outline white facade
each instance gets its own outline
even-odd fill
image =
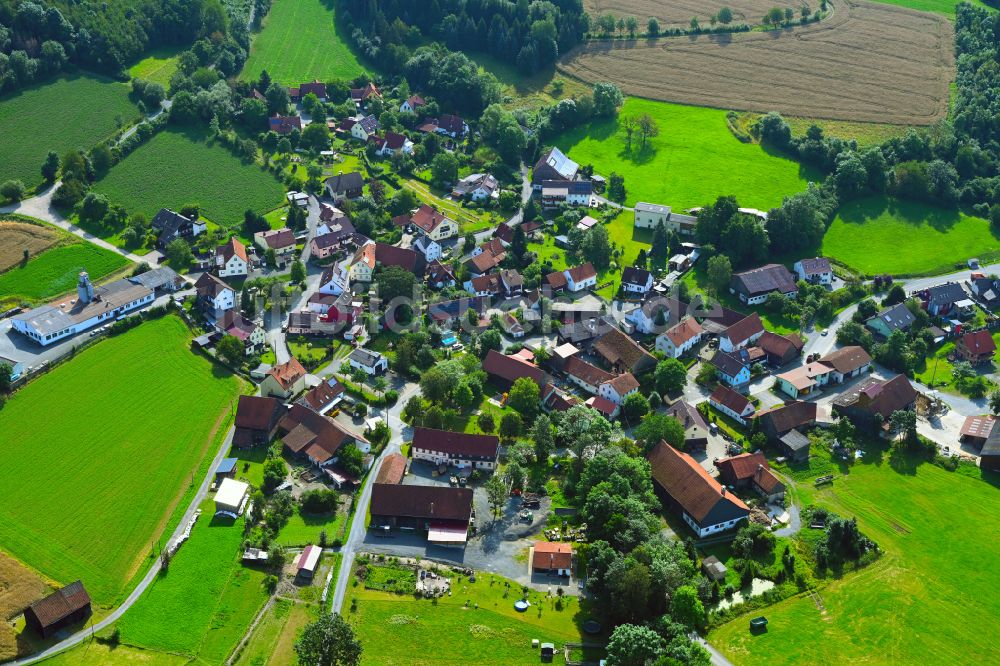
[[[220,277],[225,277],[246,276],[248,273],[248,263],[234,253],[224,264],[219,267],[218,273]],[[220,256],[216,258],[221,261],[223,257]]]
[[[745,424],[745,418],[755,413],[755,410],[752,404],[748,404],[743,413],[739,413],[720,403],[710,399],[710,404],[723,413],[729,416],[741,424]]]
[[[319,293],[338,296],[348,288],[349,276],[348,272],[342,265],[335,267],[329,280],[319,285]]]
[[[441,258],[442,254],[442,248],[437,242],[426,236],[422,236],[413,243],[412,249],[423,254],[428,263]]]
[[[430,463],[436,465],[444,464],[453,466],[460,469],[470,468],[477,469],[494,470],[496,466],[495,460],[473,460],[459,456],[453,456],[446,453],[422,448],[413,447],[411,450],[411,455],[414,460],[422,460]]]
[[[831,284],[833,280],[833,275],[832,271],[824,271],[807,275],[802,263],[801,259],[793,264],[793,269],[798,279],[816,284]]]
[[[655,229],[662,222],[667,229],[671,211],[670,207],[642,202],[638,202],[635,207],[634,218],[634,227],[641,229]]]
[[[33,340],[40,345],[45,346],[87,330],[95,326],[113,322],[117,317],[149,304],[154,301],[154,293],[151,291],[143,296],[113,309],[101,312],[85,320],[73,323],[68,322],[64,328],[50,333],[45,333],[37,329],[31,319],[21,316],[12,318],[12,328]],[[55,309],[50,306],[42,306],[26,314],[47,309]],[[60,315],[65,314],[59,311]]]
[[[746,347],[756,341],[762,336],[764,331],[762,330],[743,340],[732,340],[724,333],[719,336],[719,349],[726,352],[732,352]]]
[[[235,303],[236,295],[234,290],[229,288],[221,290],[214,298],[208,299],[213,309],[220,312],[232,309],[235,307]]]
[[[596,275],[584,278],[580,282],[575,281],[571,275],[569,270],[566,270],[565,273],[567,281],[567,289],[570,291],[575,292],[596,286],[597,279]]]
[[[645,294],[652,288],[653,280],[652,275],[649,275],[645,284],[640,285],[633,283],[629,283],[623,282],[622,285],[623,290],[628,293],[634,293]]]
[[[370,376],[386,371],[388,368],[388,363],[386,358],[380,354],[376,354],[377,358],[373,359],[370,364],[356,359],[353,355],[349,357],[349,362],[352,368],[361,370]]]
[[[639,389],[635,388],[625,393],[625,395],[620,395],[615,389],[609,381],[599,386],[598,393],[599,396],[608,400],[616,405],[621,406],[624,402],[627,396],[638,393]]]
[[[735,527],[743,518],[731,520],[726,522],[704,527],[700,527],[686,512],[682,512],[682,516],[684,520],[700,538],[718,532],[724,531]]]
[[[655,349],[663,353],[670,358],[678,358],[686,352],[698,344],[702,338],[702,334],[698,334],[685,341],[678,346],[664,333],[657,337],[655,345]]]

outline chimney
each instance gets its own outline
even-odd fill
[[[721,489],[721,495],[724,496],[726,495],[726,490],[725,486],[722,486]]]

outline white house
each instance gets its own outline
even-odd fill
[[[400,153],[409,155],[413,153],[414,144],[404,135],[392,132],[386,132],[384,137],[373,137],[372,140],[376,148],[376,153],[381,156],[385,157]]]
[[[422,234],[435,241],[445,240],[457,234],[459,227],[457,223],[427,204],[423,204],[411,217],[410,223]]]
[[[598,396],[602,397],[619,406],[623,404],[627,396],[638,392],[640,387],[639,383],[631,373],[626,372],[613,378],[612,380],[602,383],[598,389]]]
[[[670,358],[677,358],[695,346],[702,339],[703,329],[693,317],[686,316],[678,323],[657,337],[655,348]]]
[[[427,263],[441,258],[442,254],[442,246],[427,236],[419,236],[410,248],[424,255]]]
[[[671,213],[671,207],[667,206],[643,202],[636,202],[634,209],[634,227],[638,229],[655,229],[661,223],[667,228]]]
[[[219,313],[233,309],[236,304],[236,291],[217,277],[206,272],[196,281],[195,286],[197,297],[205,309]]]
[[[567,282],[567,288],[569,291],[576,292],[596,286],[597,278],[597,272],[593,265],[589,262],[566,270],[564,272]]]
[[[474,201],[482,201],[488,199],[498,199],[500,191],[499,183],[493,175],[486,173],[474,173],[459,180],[452,189],[452,196],[455,198],[462,198],[467,197]]]
[[[351,368],[360,369],[368,375],[373,376],[385,372],[388,368],[388,362],[385,356],[377,352],[361,348],[357,348],[352,351],[348,358]]]
[[[651,290],[654,282],[652,273],[647,270],[632,266],[624,268],[622,275],[621,286],[626,293],[635,294],[646,294]]]
[[[43,346],[47,345],[98,325],[112,322],[121,315],[151,303],[155,297],[153,289],[125,278],[97,287],[90,282],[88,273],[84,271],[79,274],[76,298],[41,306],[11,317],[12,328]]]
[[[249,260],[245,245],[233,236],[227,243],[216,248],[216,267],[220,277],[243,277],[248,275],[249,267]]]
[[[400,105],[399,109],[401,113],[416,113],[417,109],[426,105],[426,103],[424,99],[418,95],[412,95]]]
[[[713,392],[709,399],[709,403],[718,410],[729,416],[741,424],[747,424],[746,420],[755,413],[754,405],[744,396],[728,387],[720,384]]]
[[[411,455],[414,460],[422,460],[435,465],[444,464],[462,469],[466,468],[492,470],[496,467],[499,445],[499,438],[493,435],[480,435],[438,430],[420,427],[414,427],[411,448]]]
[[[360,282],[371,283],[374,270],[376,264],[375,253],[376,246],[374,242],[370,242],[359,248],[355,254],[351,262],[348,273],[350,282]]]
[[[831,265],[827,258],[818,257],[803,259],[798,261],[793,265],[793,269],[799,279],[814,284],[831,284],[833,279],[833,273]]]
[[[341,265],[333,265],[325,269],[321,275],[318,289],[319,293],[338,296],[349,288],[349,277],[348,270]]]
[[[363,142],[367,142],[369,138],[375,136],[379,128],[378,120],[372,115],[369,115],[357,120],[351,128],[351,135],[356,139]]]
[[[723,332],[719,334],[719,350],[726,352],[732,352],[744,348],[757,341],[764,333],[764,327],[757,313],[753,313],[729,327]]]
[[[244,345],[245,354],[249,356],[262,351],[266,344],[266,337],[263,327],[234,310],[226,310],[216,323],[216,327],[224,334],[238,338]]]
[[[636,331],[645,335],[661,332],[668,321],[670,315],[668,299],[661,297],[654,297],[648,299],[626,315],[625,320],[633,325]],[[662,322],[658,325],[656,321],[660,318],[662,312]]]

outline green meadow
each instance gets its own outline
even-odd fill
[[[968,258],[977,257],[984,259],[1000,251],[1000,241],[986,220],[969,216],[957,210],[939,208],[924,204],[885,197],[873,197],[847,203],[840,208],[836,217],[824,236],[820,252],[866,274],[889,273],[896,275],[944,273],[965,265]]]
[[[0,299],[11,297],[30,300],[44,300],[74,290],[80,270],[86,270],[94,282],[125,267],[130,262],[120,255],[87,242],[73,242],[51,248],[32,258],[22,268],[19,263],[0,275]]]
[[[351,79],[362,73],[365,69],[348,45],[349,36],[341,33],[334,23],[333,0],[274,0],[258,34],[254,35],[249,56],[242,73],[243,79],[258,79],[262,70],[266,70],[272,79],[288,86],[296,86],[301,83],[316,80],[325,82],[334,79]]]
[[[956,6],[959,0],[876,0],[879,2],[896,5],[922,11],[939,13],[954,18],[956,11]],[[991,5],[980,0],[964,0],[981,7],[990,7],[995,8],[995,5]]]
[[[56,151],[60,156],[69,149],[80,148],[86,150],[115,133],[120,123],[129,124],[138,118],[138,110],[128,98],[129,87],[125,84],[90,75],[75,74],[62,76],[47,83],[37,84],[0,98],[0,182],[17,178],[30,187],[42,183],[41,167],[49,151]]]
[[[856,517],[861,531],[876,541],[884,552],[880,559],[860,572],[847,574],[818,589],[824,609],[820,609],[808,595],[794,597],[757,612],[769,618],[767,633],[755,635],[749,633],[746,615],[711,632],[707,639],[735,664],[765,664],[919,663],[924,664],[995,663],[998,652],[992,628],[1000,611],[1000,596],[989,592],[1000,588],[1000,573],[994,567],[977,564],[990,557],[1000,536],[1000,528],[994,518],[1000,510],[1000,480],[967,465],[952,473],[933,465],[869,454],[864,463],[837,470],[834,483],[816,491],[810,479],[803,479],[797,490],[805,503],[814,502],[847,517]]]
[[[735,195],[743,206],[765,209],[779,205],[783,197],[804,189],[809,180],[820,180],[821,174],[786,157],[770,153],[759,145],[742,143],[728,130],[725,111],[632,98],[628,98],[617,119],[599,120],[569,131],[548,142],[562,150],[581,165],[592,164],[596,172],[606,177],[615,172],[624,176],[628,205],[644,201],[672,206],[676,210],[713,203],[719,196]],[[648,113],[658,124],[661,133],[642,148],[634,137],[631,151],[627,149],[625,137],[619,125],[623,116],[637,116]]]
[[[141,573],[189,489],[202,481],[199,471],[218,430],[224,430],[231,406],[241,389],[241,382],[189,351],[190,332],[180,319],[169,316],[143,323],[137,328],[99,343],[17,391],[0,411],[0,449],[4,462],[0,469],[0,542],[4,550],[46,576],[64,584],[82,578],[96,606],[108,607],[121,600],[130,582]]]
[[[161,84],[168,89],[170,80],[178,68],[178,57],[179,49],[175,47],[164,47],[148,52],[145,57],[130,67],[128,71],[130,76]]]
[[[117,164],[93,188],[106,195],[112,202],[122,204],[130,213],[139,212],[150,218],[162,207],[177,208],[189,203],[200,204],[202,216],[222,226],[231,227],[241,223],[245,209],[265,212],[282,204],[284,190],[280,182],[258,165],[239,160],[224,147],[210,142],[199,132],[162,131]]]

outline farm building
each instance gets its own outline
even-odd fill
[[[499,446],[499,438],[493,435],[479,435],[446,431],[420,427],[414,427],[411,452],[413,460],[421,460],[434,464],[447,464],[461,469],[474,468],[491,470],[495,468]]]
[[[398,453],[385,455],[374,482],[378,484],[397,484],[401,483],[406,471],[407,461],[405,457]]]
[[[467,540],[469,522],[471,518],[473,493],[472,489],[435,486],[384,484],[377,483],[372,486],[370,507],[371,529],[387,531],[391,529],[416,530],[427,534],[428,541],[434,545],[464,547]]]
[[[26,625],[45,639],[64,628],[84,620],[90,616],[92,612],[90,596],[79,579],[33,604],[23,611]]]
[[[534,543],[532,558],[532,572],[569,577],[571,573],[573,555],[572,544],[563,542],[549,542],[539,541]]]
[[[294,404],[279,421],[277,432],[289,454],[304,457],[315,465],[324,466],[332,463],[336,458],[340,449],[344,446],[353,443],[365,454],[370,449],[370,445],[364,437],[357,433],[349,431],[338,422],[320,414],[300,404]]]
[[[809,456],[810,441],[807,436],[801,433],[797,429],[793,429],[778,439],[779,447],[782,451],[791,461],[798,462],[805,462]]]
[[[311,580],[316,572],[322,550],[319,546],[310,544],[305,547],[296,562],[297,578],[304,580]]]
[[[237,458],[227,457],[228,458],[223,458],[215,472],[215,481],[218,483],[227,478],[235,478],[236,471],[239,460]]]
[[[238,400],[235,421],[235,429],[233,439],[234,446],[243,448],[269,443],[273,437],[279,420],[284,410],[282,403],[275,398],[241,395]]]
[[[724,483],[738,489],[750,488],[769,501],[779,500],[784,496],[785,486],[771,471],[767,460],[763,454],[757,453],[744,453],[736,456],[722,459],[716,461],[716,466]]]
[[[231,517],[235,519],[241,514],[249,494],[249,486],[246,482],[237,481],[231,478],[224,478],[219,486],[215,499],[216,515],[223,514]]]
[[[517,355],[506,355],[491,349],[483,360],[482,367],[485,372],[503,388],[509,387],[518,379],[524,377],[530,378],[541,387],[545,384],[546,376],[544,371],[532,362],[526,360]]]

